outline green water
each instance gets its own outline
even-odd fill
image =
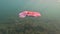
[[[42,16],[38,18],[33,18],[33,19],[31,18],[32,20],[31,20],[32,22],[36,22],[36,24],[40,23],[40,25],[42,25],[43,27],[45,27],[45,28],[50,28],[51,29],[53,28],[53,29],[59,29],[60,30],[60,2],[57,2],[56,0],[0,0],[0,23],[14,23],[16,20],[19,20],[18,14],[19,14],[19,12],[24,11],[25,10],[37,11],[40,12]],[[28,17],[28,21],[30,20]],[[21,21],[24,20],[23,18]],[[39,22],[38,21],[39,21]],[[38,22],[38,23],[37,23]],[[52,26],[52,27],[51,27]]]

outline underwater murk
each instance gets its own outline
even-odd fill
[[[60,1],[59,0],[5,0],[4,2],[3,0],[0,0],[0,34],[60,34]],[[21,12],[24,12],[22,16]],[[24,11],[29,11],[26,13]],[[37,12],[37,13],[34,13],[34,12]],[[38,16],[37,16],[37,13],[38,13]],[[21,18],[23,16],[23,18]],[[19,13],[20,13],[20,16]],[[31,11],[33,11],[31,12]],[[33,13],[32,12],[33,12]],[[37,17],[36,17],[37,16]]]

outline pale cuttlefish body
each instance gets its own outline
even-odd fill
[[[28,11],[24,11],[20,13],[19,14],[20,19],[21,18],[25,18],[27,16],[39,17],[42,15],[38,12]]]

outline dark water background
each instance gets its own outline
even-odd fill
[[[17,22],[18,21],[19,22],[19,20],[20,20],[21,22],[28,21],[30,20],[32,22],[36,23],[36,24],[38,24],[44,27],[44,28],[52,29],[52,30],[56,30],[56,29],[60,31],[60,2],[58,2],[59,0],[0,0],[0,24],[4,23],[3,24],[6,24],[6,23],[14,23],[16,21]],[[18,14],[19,14],[19,12],[24,11],[25,10],[37,11],[40,12],[42,16],[38,18],[26,18],[26,20],[23,19],[21,20],[21,19],[19,19]],[[24,21],[23,20],[24,20]],[[40,23],[40,24],[39,23]]]

